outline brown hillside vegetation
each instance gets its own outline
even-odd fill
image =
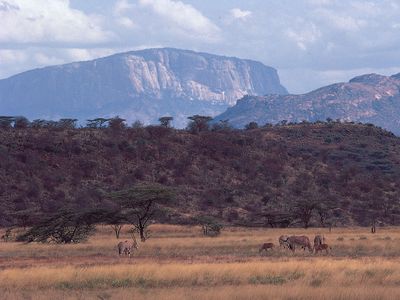
[[[37,214],[54,212],[64,207],[85,208],[104,207],[109,204],[103,194],[131,187],[139,183],[154,182],[174,188],[177,199],[157,221],[172,223],[191,223],[193,217],[201,212],[218,218],[229,224],[252,226],[318,226],[369,225],[375,221],[379,224],[398,224],[400,219],[400,139],[387,131],[368,125],[330,122],[328,123],[285,125],[248,130],[236,130],[226,129],[194,133],[157,126],[133,128],[84,128],[74,129],[40,128],[7,128],[0,131],[0,226],[20,225],[27,226]]]

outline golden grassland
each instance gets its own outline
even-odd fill
[[[327,229],[288,229],[226,228],[219,237],[211,238],[201,236],[201,228],[169,225],[151,225],[151,238],[141,245],[132,258],[118,257],[116,250],[117,242],[110,227],[98,226],[96,235],[85,243],[73,245],[57,245],[0,243],[0,299],[181,299],[400,299],[400,228],[382,228],[375,234],[369,233],[367,228],[333,229],[330,234]],[[260,254],[258,250],[263,241],[276,243],[280,234],[307,234],[311,240],[316,233],[323,234],[332,249],[330,254],[311,254],[307,251],[298,251],[294,254],[278,247],[267,253]],[[126,240],[130,236],[124,230],[122,238]]]

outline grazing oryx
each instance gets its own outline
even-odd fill
[[[299,246],[304,249],[307,247],[308,248],[310,253],[314,250],[313,249],[311,246],[311,244],[309,238],[306,236],[290,236],[287,240],[290,249],[294,252],[295,252],[296,245],[297,246]]]
[[[129,258],[130,258],[135,248],[137,251],[138,247],[138,244],[134,235],[132,235],[133,240],[131,241],[126,240],[122,242],[119,242],[117,246],[118,247],[118,251],[120,256],[122,255],[129,256]]]
[[[279,243],[280,247],[287,248],[289,249],[288,238],[288,236],[286,235],[281,235],[278,240],[279,240]]]
[[[318,235],[316,235],[314,239],[314,248],[316,245],[320,245],[324,243],[325,241],[325,240],[324,236]]]
[[[259,253],[261,253],[264,249],[267,253],[268,249],[271,249],[272,250],[274,246],[274,244],[272,243],[264,243],[259,250]]]
[[[321,244],[319,245],[314,245],[315,252],[316,254],[321,251],[321,253],[324,249],[325,250],[327,255],[331,249],[328,244]]]

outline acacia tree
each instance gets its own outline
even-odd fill
[[[115,117],[110,119],[108,125],[111,130],[115,132],[115,131],[119,131],[125,129],[126,127],[125,119],[123,119],[118,116]]]
[[[109,118],[97,118],[93,119],[88,119],[87,122],[86,126],[89,128],[105,128],[110,120]]]
[[[165,117],[160,117],[159,120],[161,126],[167,128],[171,128],[171,122],[173,119],[173,117],[167,116],[163,116]]]
[[[110,194],[110,197],[121,206],[121,213],[124,217],[124,219],[135,227],[139,234],[142,241],[145,242],[148,237],[147,227],[149,226],[150,222],[162,208],[161,206],[171,201],[174,197],[174,196],[171,190],[161,185],[156,184],[146,185],[141,184],[125,190],[118,191]]]
[[[46,120],[42,119],[36,119],[31,122],[31,127],[36,129],[45,127]]]
[[[110,225],[114,232],[117,239],[119,239],[121,230],[122,230],[123,226],[123,224],[112,224]]]
[[[317,203],[312,199],[300,198],[295,201],[294,206],[294,212],[295,216],[299,218],[305,228],[309,227],[310,223],[313,213],[317,206]]]
[[[58,127],[62,129],[75,129],[78,119],[68,118],[63,118],[58,121]]]
[[[12,123],[14,122],[15,118],[11,116],[0,116],[0,128],[5,129],[7,129],[12,127]]]
[[[188,130],[193,133],[197,134],[200,132],[209,130],[209,123],[212,119],[212,117],[206,116],[196,115],[194,115],[187,118],[192,121],[188,123]]]
[[[245,129],[247,130],[251,130],[256,129],[259,127],[257,122],[252,121],[254,122],[249,122],[249,123],[245,125]]]
[[[14,124],[14,128],[19,129],[23,129],[27,128],[30,124],[29,120],[26,118],[22,116],[17,116],[19,117],[15,117]]]
[[[45,243],[52,242],[60,244],[78,243],[85,240],[94,232],[95,228],[94,223],[86,213],[69,210],[63,210],[58,213],[46,216],[40,221],[25,233],[17,237],[17,241],[32,242],[38,242]]]

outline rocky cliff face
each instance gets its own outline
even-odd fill
[[[183,50],[165,48],[128,52],[86,62],[80,62],[29,71],[0,81],[0,115],[24,115],[30,118],[43,118],[76,117],[81,119],[99,116],[108,116],[119,115],[132,121],[139,120],[148,123],[155,122],[161,115],[170,115],[177,119],[177,125],[185,126],[187,116],[193,114],[215,115],[224,111],[227,107],[235,104],[236,100],[246,95],[287,94],[286,90],[280,83],[276,70],[254,61]]]
[[[250,122],[255,121],[261,124],[278,122],[284,120],[291,122],[326,120],[328,118],[352,121],[369,122],[389,130],[400,135],[400,73],[389,77],[375,74],[368,74],[353,78],[347,83],[339,83],[321,88],[306,94],[296,95],[247,96],[238,101],[236,105],[230,108],[224,113],[218,116],[217,119],[229,119],[234,126],[241,127]]]

